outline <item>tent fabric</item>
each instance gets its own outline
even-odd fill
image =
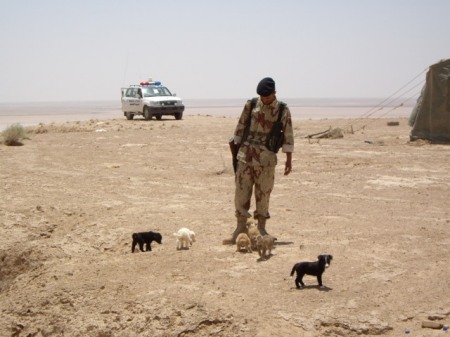
[[[410,135],[410,140],[425,139],[436,142],[450,143],[450,59],[446,59],[429,67],[426,77],[426,82],[409,119],[409,124],[412,128]]]

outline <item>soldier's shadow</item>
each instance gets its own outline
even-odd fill
[[[295,243],[291,241],[290,241],[275,241],[274,245],[276,246],[291,245]],[[269,261],[268,260],[275,254],[270,254],[264,257],[259,257],[257,260],[257,262]]]
[[[291,241],[275,241],[275,243],[273,244],[281,246],[287,245],[291,245],[295,243]]]

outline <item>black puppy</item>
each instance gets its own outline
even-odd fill
[[[162,237],[160,233],[149,231],[150,232],[145,232],[133,233],[132,236],[132,253],[134,253],[136,245],[138,244],[141,251],[144,252],[144,242],[146,245],[146,251],[151,251],[151,241],[155,241],[160,244],[162,243]]]
[[[312,262],[300,262],[295,264],[292,269],[290,276],[292,277],[295,271],[297,272],[297,276],[295,280],[295,284],[298,289],[304,286],[302,279],[305,274],[310,275],[317,276],[317,280],[320,287],[323,288],[322,279],[322,275],[325,270],[330,264],[333,257],[330,255],[325,254],[325,255],[318,255],[318,261]]]

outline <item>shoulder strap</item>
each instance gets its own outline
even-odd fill
[[[249,112],[249,117],[247,121],[246,128],[249,128],[251,123],[251,113],[254,108],[255,108],[256,104],[256,103],[258,99],[259,98],[255,97],[251,99],[250,110],[249,109],[250,114]]]
[[[242,143],[243,142],[247,139],[249,133],[251,121],[251,115],[252,111],[255,107],[258,99],[259,98],[255,97],[251,99],[249,114],[246,126],[245,127],[242,139]]]
[[[280,101],[279,104],[279,111],[278,118],[277,122],[279,123],[281,120],[284,109],[286,107],[286,103]]]
[[[256,104],[256,103],[258,99],[259,98],[256,97],[252,98],[250,108],[250,117],[251,117],[251,114],[252,110],[255,108]],[[249,118],[248,123],[249,126],[250,124],[251,118],[250,118]]]

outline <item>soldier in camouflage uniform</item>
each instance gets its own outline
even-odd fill
[[[234,144],[241,144],[237,157],[238,163],[235,178],[235,215],[237,219],[237,226],[231,238],[223,241],[224,244],[234,244],[239,233],[245,232],[247,220],[252,216],[249,212],[253,187],[255,192],[256,207],[253,216],[257,221],[257,227],[262,235],[268,234],[265,228],[266,219],[270,218],[269,209],[269,200],[274,184],[275,167],[277,163],[277,157],[276,153],[269,151],[265,145],[266,139],[278,117],[280,102],[276,99],[275,82],[270,78],[265,78],[257,85],[257,92],[259,96],[254,107],[251,112],[251,99],[247,102],[243,110],[234,134]],[[292,154],[294,147],[294,139],[290,109],[285,105],[281,119],[284,131],[284,139],[282,147],[282,152],[286,153],[286,158],[284,175],[288,175],[292,168]],[[248,119],[251,118],[248,136],[241,145]]]

